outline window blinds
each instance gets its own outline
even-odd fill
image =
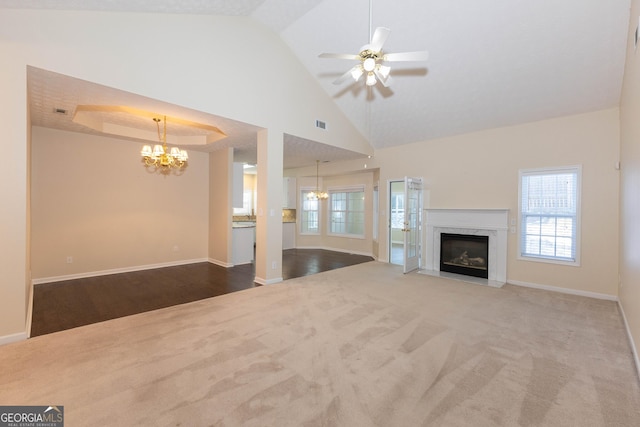
[[[538,170],[521,172],[521,198],[520,202],[521,214],[521,236],[520,247],[522,256],[539,257],[571,262],[576,262],[577,252],[579,172],[578,167],[560,170]]]

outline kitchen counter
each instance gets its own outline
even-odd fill
[[[234,221],[232,224],[232,228],[251,228],[256,226],[256,223],[254,222]],[[294,220],[291,220],[287,221],[282,221],[283,224],[294,224],[297,222]]]
[[[253,228],[256,226],[255,222],[233,222],[232,224],[232,228]]]

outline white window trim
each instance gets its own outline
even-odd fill
[[[321,235],[322,213],[322,202],[319,202],[318,207],[318,231],[316,232],[302,231],[303,223],[303,213],[304,215],[303,206],[304,200],[302,194],[306,192],[315,191],[317,187],[307,186],[301,186],[299,190],[300,198],[299,203],[300,221],[300,226],[298,232],[300,235],[307,236],[317,236]]]
[[[366,231],[366,223],[363,231],[363,235],[356,234],[338,233],[331,233],[331,208],[327,206],[327,236],[343,238],[358,239],[365,240],[367,232]],[[329,195],[329,199],[326,201],[330,202],[331,198],[331,193],[340,192],[361,192],[365,193],[366,198],[365,185],[353,185],[351,186],[344,186],[328,187],[327,191]],[[365,219],[366,217],[366,208],[363,212],[365,213]]]
[[[582,177],[582,165],[574,165],[572,166],[552,167],[524,169],[519,170],[518,183],[518,218],[517,259],[520,260],[579,267],[581,258],[581,209]],[[561,173],[573,173],[577,173],[576,204],[576,237],[575,242],[576,246],[575,253],[575,261],[567,261],[549,257],[539,256],[522,255],[521,239],[522,233],[522,177],[526,175],[558,174]]]

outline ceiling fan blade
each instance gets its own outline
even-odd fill
[[[383,27],[377,27],[375,30],[369,45],[369,49],[374,52],[380,52],[384,44],[390,33],[390,29]]]
[[[378,80],[385,87],[389,87],[392,81],[391,77],[388,74],[386,78],[382,73],[377,70],[374,70],[374,74],[375,74]]]
[[[348,54],[328,53],[323,53],[318,56],[320,58],[327,58],[342,59],[355,60],[359,60],[360,56],[356,54]]]
[[[388,53],[383,56],[383,61],[393,62],[394,61],[426,61],[429,55],[427,51],[416,51],[414,52]]]
[[[333,82],[333,84],[338,85],[351,78],[357,82],[362,75],[363,73],[360,63],[349,70]]]

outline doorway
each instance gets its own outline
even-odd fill
[[[403,265],[404,274],[420,268],[421,241],[422,179],[406,177],[402,180],[389,181],[389,231],[388,236],[389,260],[391,264]]]

